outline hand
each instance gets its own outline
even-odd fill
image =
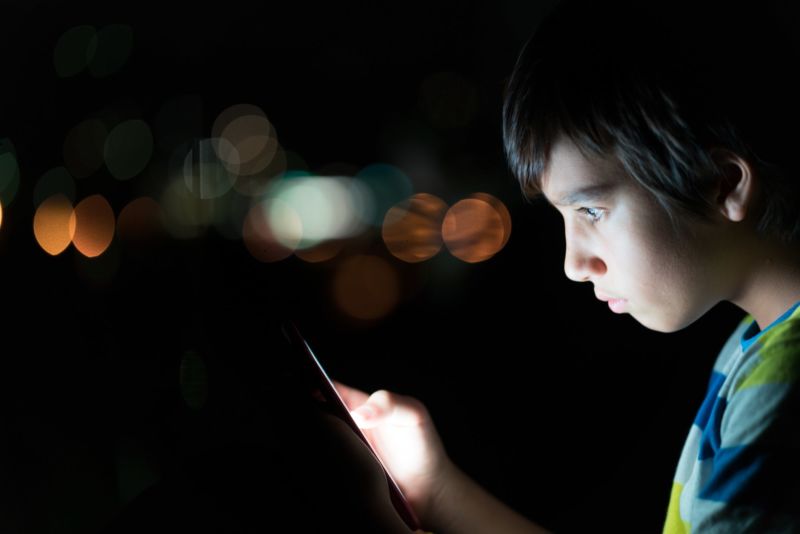
[[[370,395],[334,380],[334,385],[360,428],[406,497],[423,525],[430,524],[435,502],[440,495],[454,467],[446,453],[443,444],[426,407],[417,399],[385,390],[378,390]]]

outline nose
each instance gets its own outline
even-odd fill
[[[606,265],[604,261],[588,247],[586,243],[575,240],[568,237],[566,243],[566,247],[564,265],[564,270],[567,277],[572,281],[581,282],[589,281],[603,275],[606,271]]]

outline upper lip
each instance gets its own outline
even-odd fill
[[[600,292],[596,292],[596,296],[599,300],[603,301],[616,300],[625,300],[615,297],[608,296]]]

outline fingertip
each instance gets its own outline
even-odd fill
[[[358,425],[363,428],[369,428],[375,426],[378,422],[379,412],[372,406],[365,404],[356,409],[351,411],[351,415]]]

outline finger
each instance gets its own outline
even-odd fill
[[[344,384],[333,379],[332,381],[338,393],[350,411],[367,402],[369,395],[366,393],[356,388]]]
[[[425,422],[425,406],[415,398],[402,395],[385,390],[379,390],[369,396],[366,403],[351,412],[356,422],[363,428],[372,428],[384,423],[388,423],[397,426],[417,426]]]

